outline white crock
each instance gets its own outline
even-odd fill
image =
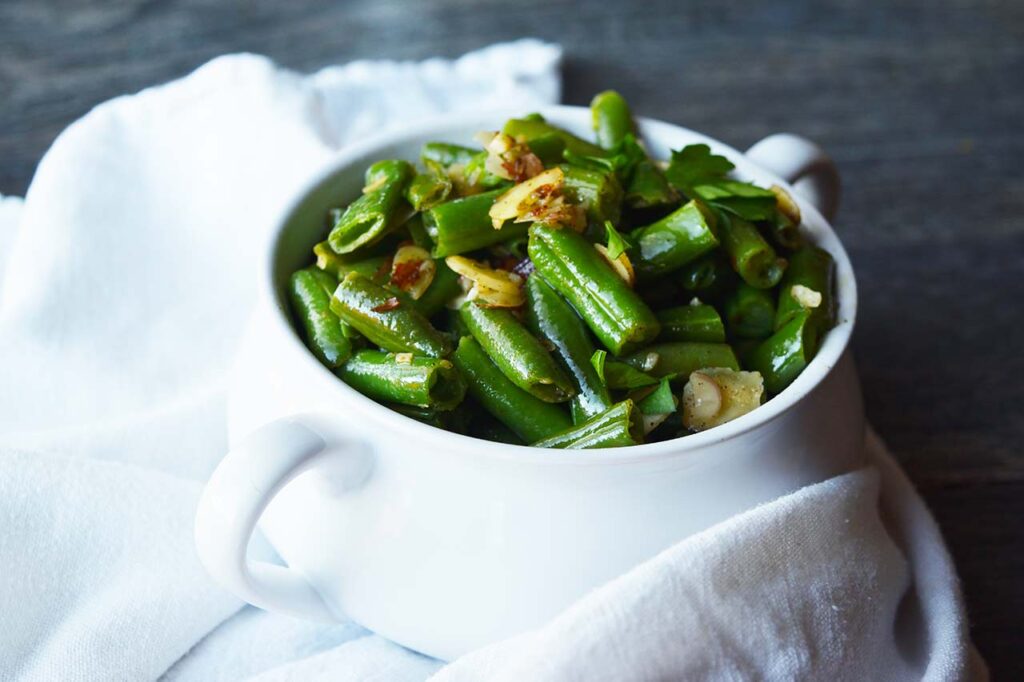
[[[581,596],[674,543],[753,506],[859,466],[864,413],[848,346],[856,309],[855,281],[847,255],[820,210],[831,214],[838,200],[835,169],[817,146],[795,135],[772,135],[743,154],[702,135],[664,122],[642,121],[639,127],[652,153],[660,158],[689,143],[704,142],[736,163],[738,175],[766,186],[774,182],[790,189],[800,202],[807,234],[836,258],[839,324],[828,333],[816,358],[789,388],[757,410],[724,426],[668,442],[604,451],[546,450],[481,441],[429,427],[372,402],[338,380],[308,352],[290,325],[282,288],[289,273],[308,262],[312,245],[322,237],[326,211],[358,194],[366,166],[382,157],[415,159],[422,144],[430,139],[471,144],[474,132],[498,128],[509,112],[454,117],[346,148],[329,170],[299,196],[267,246],[260,303],[240,349],[230,395],[229,426],[231,449],[206,486],[196,517],[198,555],[210,573],[227,588],[253,604],[300,617],[327,620],[349,618],[409,648],[446,659],[544,623]],[[590,111],[576,107],[554,107],[542,112],[551,122],[583,135],[589,134]],[[252,560],[245,554],[256,523],[288,566]]]

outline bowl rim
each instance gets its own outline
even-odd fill
[[[686,138],[685,143],[704,142],[737,165],[733,172],[737,177],[778,184],[793,196],[802,211],[804,233],[811,231],[813,244],[825,244],[836,265],[837,323],[828,333],[814,358],[791,385],[758,408],[719,427],[660,442],[598,450],[562,450],[496,442],[448,431],[409,418],[359,393],[336,376],[309,351],[291,321],[275,279],[275,265],[284,244],[287,228],[309,197],[339,173],[385,147],[404,144],[429,135],[438,139],[493,128],[508,118],[524,115],[524,111],[507,108],[447,114],[346,145],[303,185],[286,206],[269,235],[260,282],[260,301],[269,306],[275,327],[286,336],[297,353],[322,378],[326,378],[337,396],[363,415],[387,425],[390,429],[407,431],[423,445],[425,440],[455,452],[464,451],[475,457],[487,456],[530,463],[601,465],[674,459],[700,452],[713,445],[733,439],[773,422],[809,396],[832,372],[849,346],[857,311],[857,285],[849,257],[830,223],[784,179],[747,158],[742,152],[711,137],[676,124],[638,116],[637,129],[650,146],[678,147],[666,139]],[[591,111],[586,106],[554,105],[537,110],[552,123],[578,129],[589,124]]]

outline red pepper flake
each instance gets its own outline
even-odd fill
[[[394,265],[391,275],[391,283],[403,290],[407,291],[416,283],[420,276],[423,261],[404,261]]]
[[[396,297],[390,297],[383,303],[371,309],[375,312],[385,312],[396,309],[400,304],[400,300]]]

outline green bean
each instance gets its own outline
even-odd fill
[[[648,306],[616,273],[595,248],[580,235],[567,229],[556,230],[540,225],[531,227],[528,251],[535,268],[551,286],[569,301],[597,338],[616,355],[631,351],[656,337],[660,330],[657,318]]]
[[[544,347],[508,309],[485,308],[471,301],[464,303],[460,310],[461,317],[472,335],[502,372],[518,387],[547,402],[562,402],[571,398],[575,392],[572,382]]]
[[[474,437],[495,442],[517,445],[526,445],[526,442],[507,426],[488,413],[482,410],[470,423],[468,434]]]
[[[565,141],[557,134],[549,133],[531,139],[528,144],[530,151],[538,157],[546,167],[557,165],[562,162],[564,153],[566,146]]]
[[[572,308],[541,276],[535,274],[528,278],[526,286],[526,322],[531,331],[554,347],[554,351],[569,371],[575,383],[576,393],[569,405],[575,423],[579,423],[607,409],[612,403],[608,390],[591,362],[595,349],[584,324]]]
[[[821,305],[811,310],[812,321],[817,325],[819,333],[824,333],[833,325],[835,316],[833,291],[834,269],[834,261],[826,251],[814,246],[806,246],[791,256],[789,266],[782,280],[780,288],[778,306],[774,322],[774,329],[778,329],[805,310],[804,306],[793,296],[793,286],[801,285],[822,295]]]
[[[366,172],[366,188],[361,196],[349,205],[336,222],[327,239],[331,247],[338,254],[348,253],[378,240],[400,223],[401,211],[405,189],[414,174],[413,167],[407,161],[385,160],[373,164]]]
[[[351,343],[344,333],[339,319],[330,309],[331,298],[330,289],[336,285],[336,280],[328,273],[313,267],[308,267],[292,274],[289,283],[288,295],[293,312],[303,326],[308,344],[311,350],[321,362],[330,368],[336,368],[346,361],[352,352]]]
[[[404,303],[390,290],[357,273],[349,273],[340,283],[331,300],[330,308],[339,317],[381,348],[395,352],[416,352],[435,357],[447,355],[451,349],[450,341],[434,328],[426,318],[412,306]]]
[[[585,208],[590,224],[604,225],[604,221],[619,222],[622,197],[622,188],[614,173],[605,173],[570,165],[562,165],[566,195],[571,202],[582,204]]]
[[[802,312],[792,318],[771,336],[749,353],[746,364],[753,370],[761,373],[766,390],[773,395],[780,393],[801,373],[816,353],[818,338],[818,329],[807,312]]]
[[[342,366],[337,370],[338,376],[355,389],[376,400],[440,410],[450,410],[460,403],[465,396],[466,383],[449,360],[407,354],[401,355],[375,350],[363,350],[356,353]]]
[[[703,256],[683,267],[679,272],[679,281],[684,290],[700,294],[701,298],[710,299],[716,297],[734,285],[738,278],[726,259],[717,250]]]
[[[421,159],[425,165],[427,161],[436,162],[446,169],[453,165],[460,165],[464,166],[480,153],[480,150],[460,145],[438,142],[428,142],[421,148]]]
[[[724,326],[721,318],[713,306],[702,304],[695,305],[691,304],[658,311],[657,315],[662,327],[659,339],[669,341],[686,341],[716,343],[724,343],[726,339]]]
[[[799,225],[783,213],[778,212],[774,220],[767,222],[767,230],[773,241],[778,247],[790,251],[795,251],[801,248],[804,244],[804,239],[799,229]]]
[[[737,288],[726,298],[723,305],[725,317],[732,337],[739,338],[764,339],[772,334],[775,315],[775,303],[773,293],[769,290],[755,288],[742,281]]]
[[[641,444],[643,440],[643,432],[642,419],[632,400],[627,399],[616,404],[585,422],[576,426],[533,443],[535,447],[570,449],[590,449],[620,447]]]
[[[633,242],[637,245],[634,265],[641,276],[651,277],[668,273],[679,269],[715,248],[719,242],[715,235],[710,214],[697,202],[691,201],[663,218],[647,226],[636,229],[631,234]]]
[[[677,381],[684,383],[692,372],[703,368],[722,367],[738,370],[739,365],[733,349],[727,344],[720,343],[686,342],[668,342],[650,346],[624,359],[626,363],[657,378],[675,374]]]
[[[382,281],[381,277],[387,273],[387,265],[390,257],[386,255],[364,256],[354,257],[350,255],[343,256],[336,254],[327,242],[320,242],[314,246],[313,250],[316,257],[316,267],[334,276],[336,282],[350,272],[358,272],[369,278]]]
[[[472,415],[467,408],[468,401],[464,400],[452,409],[442,410],[429,407],[425,408],[397,403],[385,403],[387,407],[408,417],[432,426],[457,433],[464,434],[469,433],[469,424],[483,417],[491,417],[481,412]]]
[[[764,239],[754,225],[738,217],[722,214],[719,226],[719,235],[725,249],[729,256],[732,267],[746,283],[755,288],[766,289],[775,286],[781,279],[786,266],[786,260],[777,257],[775,251]]]
[[[451,359],[467,382],[469,394],[487,411],[511,429],[518,437],[527,442],[533,442],[569,428],[572,424],[568,413],[557,405],[543,401],[512,383],[490,359],[475,339],[467,336],[461,339]]]
[[[614,149],[627,135],[635,132],[631,111],[624,98],[618,92],[607,90],[596,95],[592,100],[590,105],[592,120],[592,126],[599,145],[608,150]]]
[[[416,174],[406,189],[406,199],[415,211],[423,211],[443,202],[447,199],[452,190],[452,182],[440,164],[428,160],[427,164],[428,172]]]
[[[518,119],[511,119],[506,122],[503,132],[517,139],[524,139],[529,145],[532,140],[549,135],[555,135],[565,143],[565,149],[574,154],[603,157],[607,154],[603,149],[545,121],[525,117]]]
[[[491,207],[504,190],[499,189],[446,202],[430,209],[425,215],[425,226],[435,245],[432,255],[436,258],[442,258],[475,250],[526,235],[529,227],[527,223],[505,223],[500,230],[494,229],[489,213]]]

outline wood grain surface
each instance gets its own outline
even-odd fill
[[[862,302],[854,344],[870,419],[897,454],[937,515],[962,574],[975,640],[999,679],[1024,679],[1024,629],[1018,620],[1024,609],[1024,261],[1024,3],[1019,0],[947,0],[734,2],[727,0],[612,2],[541,0],[433,0],[428,2],[292,0],[286,3],[201,0],[111,2],[6,0],[0,4],[0,194],[23,194],[39,158],[62,128],[102,100],[185,74],[216,54],[244,50],[262,53],[300,71],[361,57],[413,59],[431,55],[452,56],[496,41],[534,35],[565,46],[565,101],[582,104],[598,89],[617,87],[643,115],[681,123],[743,148],[770,133],[787,130],[815,138],[834,156],[844,177],[843,205],[836,223],[857,269]]]

